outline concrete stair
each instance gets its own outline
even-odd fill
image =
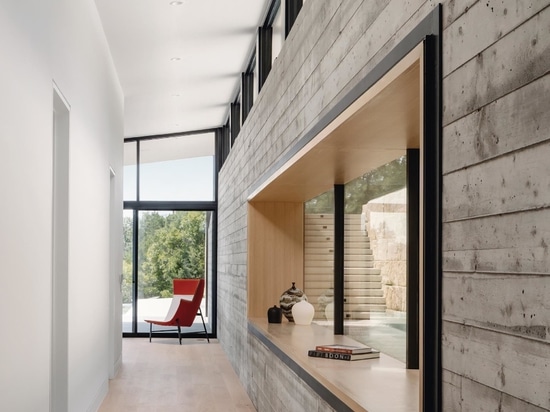
[[[345,246],[344,269],[345,300],[344,315],[346,320],[351,319],[355,320],[370,319],[371,312],[385,312],[386,306],[382,291],[380,269],[374,268],[372,251],[370,247],[370,240],[361,230],[360,215],[345,215],[345,234],[344,238]],[[334,222],[333,216],[328,214],[305,214],[305,283],[304,287],[309,300],[316,308],[315,319],[326,320],[324,309],[326,303],[333,300],[333,280]]]

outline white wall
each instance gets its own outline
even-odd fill
[[[96,410],[107,389],[109,372],[113,360],[109,361],[110,346],[115,339],[109,340],[109,297],[112,284],[110,254],[120,263],[121,247],[110,249],[110,186],[109,165],[116,171],[114,203],[119,204],[120,215],[113,219],[121,223],[122,205],[121,194],[123,127],[123,97],[93,0],[2,0],[0,12],[0,159],[0,312],[3,316],[0,343],[0,391],[3,411],[48,411],[50,392],[52,241],[52,122],[53,80],[70,103],[69,248],[69,411]],[[120,342],[114,349],[116,362],[120,355]]]

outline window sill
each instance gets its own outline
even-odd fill
[[[348,362],[308,357],[307,351],[320,344],[337,343],[358,344],[353,339],[340,335],[334,335],[330,329],[313,324],[309,326],[300,326],[284,321],[280,324],[269,324],[266,319],[255,318],[248,321],[248,330],[265,345],[268,349],[291,369],[322,398],[336,410],[375,412],[379,411],[406,412],[417,412],[419,408],[419,374],[417,370],[407,370],[402,362],[383,354],[377,359]]]

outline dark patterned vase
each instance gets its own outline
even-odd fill
[[[290,322],[294,322],[292,311],[292,306],[296,303],[303,300],[307,301],[307,297],[302,290],[295,287],[295,282],[292,282],[292,287],[287,290],[281,295],[280,302],[280,306],[282,310],[283,314]]]

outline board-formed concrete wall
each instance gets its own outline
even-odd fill
[[[443,402],[445,411],[499,409],[536,411],[550,408],[550,270],[548,249],[550,180],[550,115],[550,1],[491,1],[458,0],[443,2],[443,278]],[[276,411],[281,404],[280,392],[269,390],[265,369],[273,362],[268,351],[261,351],[247,331],[247,200],[252,185],[327,112],[368,73],[436,6],[436,1],[411,0],[341,1],[306,1],[303,8],[220,173],[219,213],[218,336],[237,372],[260,411]],[[282,366],[277,371],[278,379],[294,382],[294,388],[304,388],[297,376]],[[313,405],[299,405],[304,411]]]
[[[548,251],[549,237],[550,139],[550,14],[549,1],[484,1],[461,5],[463,12],[452,22],[446,21],[443,39],[444,65],[443,126],[443,369],[445,410],[489,410],[550,410],[550,263]]]

